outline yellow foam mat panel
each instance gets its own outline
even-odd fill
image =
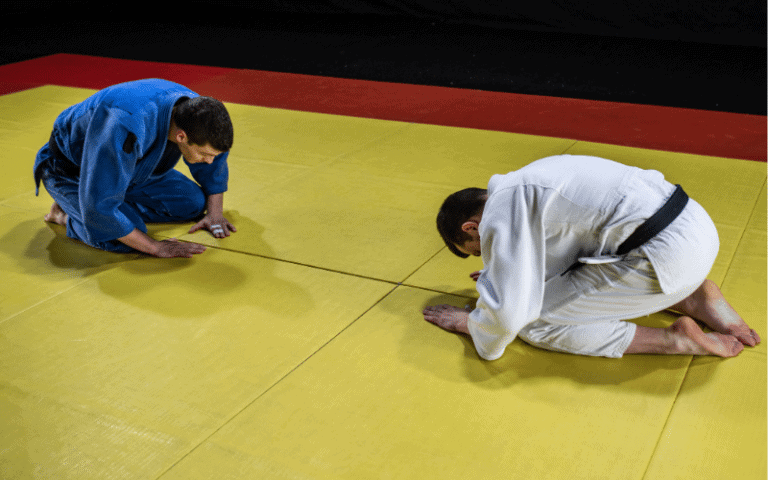
[[[21,162],[13,161],[4,166],[4,175],[0,176],[0,201],[6,200],[18,195],[29,192],[34,184],[32,178],[32,165],[28,162]],[[20,159],[34,159],[37,150],[25,147],[21,147],[12,143],[3,141],[0,146],[7,158]]]
[[[44,212],[35,212],[0,206],[0,269],[3,279],[3,286],[0,290],[0,323],[12,316],[37,304],[65,292],[97,273],[129,260],[138,258],[138,255],[115,255],[89,247],[81,243],[67,239],[65,235],[65,228],[48,224],[43,219]]]
[[[202,232],[180,238],[244,252],[249,252],[296,262],[395,282],[403,279],[431,257],[440,247],[439,239],[432,235],[433,227],[422,205],[434,205],[443,194],[442,189],[418,183],[366,176],[358,172],[324,168],[311,170],[278,189],[270,189],[257,193],[242,184],[239,191],[237,179],[231,182],[232,193],[225,196],[226,205],[237,205],[240,222],[237,234],[225,240],[217,240]]]
[[[574,140],[505,133],[472,129],[414,124],[408,124],[406,128],[362,151],[336,159],[334,164],[344,170],[360,171],[372,176],[413,181],[419,184],[485,188],[491,175],[512,170],[539,158],[561,153],[574,144]]]
[[[476,297],[475,282],[468,276],[473,272],[482,270],[483,264],[481,258],[471,256],[465,259],[459,257],[450,252],[447,248],[443,249],[422,267],[406,279],[404,283],[432,290],[465,296]],[[433,235],[437,235],[436,231]]]
[[[559,153],[590,154],[661,171],[710,211],[720,233],[721,249],[711,275],[740,313],[766,340],[766,164],[514,134],[364,119],[227,104],[236,127],[224,213],[239,230],[227,239],[216,239],[206,232],[187,233],[191,224],[148,225],[151,236],[206,243],[208,251],[193,258],[165,260],[101,252],[65,238],[63,229],[42,222],[52,200],[44,191],[35,198],[31,169],[35,153],[47,139],[56,114],[93,91],[50,86],[0,97],[0,148],[9,153],[0,183],[0,409],[0,478],[115,479],[234,479],[439,478],[576,479],[766,478],[766,342],[731,360],[684,356],[630,356],[616,360],[551,353],[515,341],[501,359],[489,363],[478,358],[469,338],[442,331],[421,319],[423,306],[436,303],[471,304],[477,296],[468,274],[483,267],[479,258],[459,259],[445,249],[435,229],[435,213],[446,195],[467,186],[484,186],[493,173],[505,173],[538,158]],[[675,316],[663,312],[637,321],[646,326],[667,326]]]
[[[163,479],[309,478],[318,479],[400,478],[427,479],[493,478],[552,479],[641,478],[685,372],[689,357],[637,356],[618,361],[551,353],[515,341],[502,359],[489,363],[478,358],[469,338],[447,333],[419,319],[416,313],[425,305],[443,301],[461,306],[464,299],[401,286],[327,346],[172,469]]]
[[[676,479],[766,478],[766,340],[762,344],[748,349],[738,357],[724,361],[703,357],[693,359],[648,471],[647,478]],[[743,237],[740,241],[725,278],[722,289],[729,301],[745,320],[766,339],[766,190],[764,184]],[[679,462],[681,458],[697,459],[698,461]]]
[[[245,234],[219,241],[202,232],[183,239],[396,282],[402,281],[437,252],[441,245],[434,228],[436,210],[447,195],[462,186],[456,181],[470,178],[475,185],[483,185],[493,171],[506,170],[544,156],[561,153],[575,142],[568,140],[326,115],[292,113],[301,127],[302,136],[297,136],[295,125],[285,135],[266,125],[285,124],[285,110],[241,106],[231,111],[235,125],[247,125],[251,136],[241,139],[233,148],[230,164],[230,189],[225,198],[225,205],[235,204]],[[283,146],[289,140],[297,145],[288,150]],[[281,141],[262,138],[270,132]],[[283,150],[281,156],[273,153],[280,145]],[[321,153],[311,154],[314,144]],[[267,145],[266,152],[259,150],[262,144]],[[322,138],[330,138],[327,146]]]
[[[0,378],[2,382],[2,426],[13,425],[13,435],[0,435],[2,466],[20,478],[155,478],[345,328],[392,289],[392,285],[271,260],[214,250],[191,259],[163,260],[148,258],[125,262],[11,318],[0,324]]]
[[[766,322],[766,247],[767,243],[766,238],[766,189],[764,185],[745,232],[740,241],[723,284],[723,291],[729,301],[745,320],[762,334],[766,332],[763,338],[768,337],[768,326]],[[768,342],[763,342],[756,350],[765,353]]]
[[[648,469],[645,479],[681,480],[694,478],[715,480],[729,478],[760,479],[766,478],[766,359],[764,354],[752,351],[747,351],[735,358],[722,361],[707,357],[698,357],[693,360]]]
[[[281,164],[310,166],[321,164],[352,152],[363,150],[369,145],[395,135],[410,124],[398,122],[382,122],[361,118],[303,112],[299,115],[292,111],[279,109],[228,104],[228,109],[236,127],[233,151],[247,159],[276,162]]]
[[[34,198],[34,181],[32,177],[33,164],[36,153],[49,139],[54,121],[59,113],[69,106],[85,99],[95,91],[85,89],[46,86],[0,96],[0,146],[7,161],[3,167],[3,174],[0,178],[0,202],[26,209],[40,210],[50,207],[51,200],[42,187],[40,197]]]

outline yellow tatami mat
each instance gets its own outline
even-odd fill
[[[681,479],[696,478],[765,478],[766,397],[755,393],[766,391],[766,342],[754,348],[725,363],[708,357],[694,357],[649,470],[649,478]],[[766,190],[764,186],[726,275],[722,290],[731,303],[743,317],[751,319],[752,326],[761,333],[766,331],[765,315],[766,263]],[[689,456],[697,451],[699,462],[684,462],[685,469],[680,467],[680,459]],[[762,417],[750,418],[757,413],[763,413]],[[732,450],[733,445],[739,445],[739,451]]]
[[[425,321],[416,321],[412,312],[427,304],[447,301],[460,306],[463,299],[401,286],[334,341],[259,400],[259,408],[249,409],[219,432],[170,472],[169,479],[241,478],[317,478],[321,479],[396,478],[430,479],[451,478],[641,478],[685,372],[688,357],[639,357],[630,362],[607,362],[594,358],[544,353],[521,342],[515,342],[500,361],[490,362],[479,360],[469,338],[439,333]],[[221,476],[218,465],[238,465],[238,469]]]
[[[155,478],[319,349],[392,289],[388,284],[277,261],[216,250],[194,258],[162,263],[150,258],[126,262],[0,323],[0,373],[4,432],[12,424],[15,431],[12,439],[3,434],[2,452],[6,478]]]
[[[616,479],[765,479],[766,469],[766,342],[727,361],[710,357],[636,355],[614,360],[545,352],[516,340],[501,359],[490,363],[477,357],[470,339],[442,331],[422,320],[421,308],[435,303],[472,304],[477,295],[468,274],[483,267],[479,258],[460,260],[444,248],[435,228],[435,214],[444,197],[462,187],[487,185],[488,178],[554,153],[592,154],[662,172],[708,209],[720,233],[721,250],[711,275],[744,318],[766,339],[766,164],[515,134],[308,113],[228,104],[236,130],[224,210],[239,232],[218,241],[205,232],[187,234],[190,225],[150,225],[152,236],[205,243],[208,251],[191,259],[161,259],[101,252],[65,238],[63,230],[42,221],[52,201],[44,190],[35,198],[31,164],[60,110],[90,94],[89,90],[48,86],[0,97],[0,148],[7,153],[5,173],[0,180],[0,348],[0,479]],[[676,317],[663,312],[637,321],[645,325],[666,326]]]

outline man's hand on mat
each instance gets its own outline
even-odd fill
[[[231,233],[237,231],[235,227],[225,218],[222,216],[209,215],[207,215],[190,229],[188,233],[192,233],[203,228],[211,232],[212,235],[217,238],[223,238],[228,237]]]
[[[194,243],[180,242],[175,238],[164,240],[156,243],[156,249],[153,255],[160,258],[166,258],[183,257],[190,258],[195,254],[199,254],[205,251],[206,247],[202,245]]]
[[[467,308],[462,308],[448,305],[427,306],[423,311],[423,315],[425,320],[449,331],[470,334],[467,325],[467,320],[470,310]]]

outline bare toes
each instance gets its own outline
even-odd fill
[[[731,335],[737,339],[741,343],[748,346],[755,346],[755,340],[749,330],[741,329],[736,330],[732,330],[728,332],[723,332],[728,335]]]
[[[753,329],[749,329],[745,324],[743,328],[738,329],[738,331],[732,331],[727,333],[735,337],[744,345],[752,347],[756,345],[760,342],[760,338],[757,334]]]
[[[737,336],[738,340],[744,345],[751,346],[749,347],[753,347],[756,345],[756,341],[754,337],[753,337],[751,333],[745,333]]]
[[[732,342],[732,356],[735,356],[742,352],[744,348],[744,346],[740,340],[735,338]]]
[[[744,349],[744,345],[742,343],[738,338],[734,337],[730,337],[726,336],[728,339],[727,347],[729,351],[730,356],[735,356],[739,354]]]

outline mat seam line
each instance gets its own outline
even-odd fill
[[[59,296],[66,293],[80,285],[87,280],[83,280],[83,281],[51,296],[39,301],[36,303],[27,307],[4,319],[0,320],[0,326],[22,314],[30,310]]]
[[[36,212],[40,210],[38,209],[27,208],[21,207],[16,205],[8,204],[8,202],[23,195],[27,195],[29,193],[24,193],[22,194],[16,195],[12,197],[9,197],[4,200],[0,201],[0,208],[8,208],[13,210],[17,212]]]
[[[567,154],[567,152],[576,146],[582,140],[574,139],[570,139],[573,140],[573,143],[564,150],[563,151],[561,154]]]
[[[301,262],[250,252],[246,252],[238,250],[230,249],[218,246],[206,245],[206,247],[218,250],[225,251],[237,254],[241,254],[300,266],[311,268],[328,272],[340,274],[368,280],[390,284],[396,286],[402,285],[405,283],[393,280],[389,280],[381,278],[366,276],[361,274],[328,268]],[[197,243],[190,240],[178,239],[182,242],[193,243]],[[433,255],[430,259],[434,257]]]
[[[438,289],[407,283],[407,279],[439,254],[445,247],[440,249],[401,281],[388,280],[380,278],[372,277],[345,271],[332,269],[315,265],[284,259],[269,256],[250,252],[246,252],[215,246],[206,246],[213,249],[251,256],[304,267],[353,277],[377,282],[386,283],[395,286],[403,286],[431,292],[440,293],[465,298],[474,298],[473,296],[439,290]],[[196,243],[180,239],[179,241],[191,243]]]
[[[417,267],[407,275],[406,276],[400,283],[401,285],[405,282],[413,275],[433,259],[441,252],[447,247],[444,246],[440,248],[436,251],[436,252],[420,265]]]
[[[398,284],[406,287],[413,288],[425,291],[445,294],[470,299],[475,298],[467,295],[458,294],[435,289],[433,288],[419,286],[406,283],[409,278],[433,259],[444,250],[448,248],[444,246],[423,263],[415,269],[403,279],[403,281]]]
[[[660,431],[653,449],[648,459],[645,470],[640,478],[642,480],[646,480],[652,462],[659,449],[664,433],[671,418],[672,413],[674,410],[683,386],[689,374],[691,365],[694,357],[695,356],[691,355],[686,368],[685,374],[679,384],[672,403],[669,409],[664,423]]]
[[[186,453],[180,457],[170,466],[155,478],[159,480],[190,455],[209,440],[219,431],[230,423],[246,410],[257,402],[261,398],[303,365],[333,341],[365,315],[379,304],[396,290],[401,284],[396,284],[392,288],[343,328],[307,356],[271,385],[240,409],[203,439]]]
[[[0,325],[2,325],[6,322],[11,320],[24,313],[38,306],[64,294],[90,281],[90,279],[111,270],[112,268],[93,273],[92,277],[82,279],[78,282],[68,288],[35,303],[4,319],[0,320]]]
[[[416,289],[429,292],[438,293],[469,299],[476,299],[476,297],[470,295],[466,295],[458,293],[448,292],[427,287],[417,286],[419,285],[413,285],[405,283],[401,283],[402,286]]]
[[[723,276],[723,280],[720,286],[722,288],[726,281],[731,270],[733,262],[739,249],[742,244],[745,237],[746,237],[748,228],[751,221],[754,217],[757,209],[761,191],[766,188],[766,186],[768,179],[764,179],[762,186],[758,191],[753,204],[753,207],[743,229],[732,255],[729,260],[728,266]]]

